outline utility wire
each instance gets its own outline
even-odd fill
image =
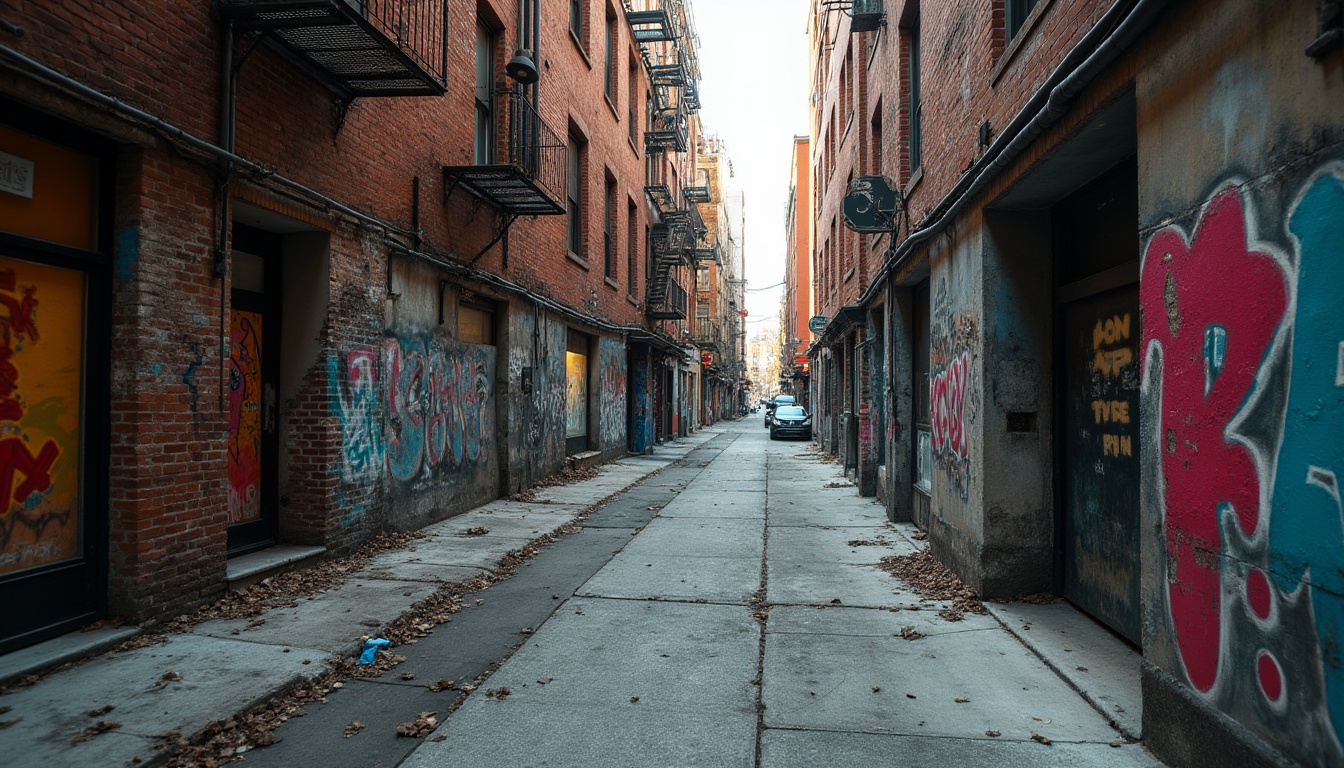
[[[747,292],[757,292],[771,289],[779,287],[785,285],[785,281],[781,281],[781,282],[767,286],[762,287],[758,288],[749,288],[743,289]]]

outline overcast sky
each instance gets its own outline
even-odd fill
[[[747,331],[750,338],[764,327],[776,328],[782,289],[757,290],[783,281],[785,248],[784,218],[787,201],[793,136],[808,133],[807,12],[809,0],[690,0],[699,39],[701,117],[705,132],[722,137],[736,177],[730,181],[745,192],[745,239]]]

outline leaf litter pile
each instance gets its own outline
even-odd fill
[[[406,659],[385,648],[377,650],[375,663],[360,666],[354,658],[336,657],[325,660],[329,670],[319,678],[299,685],[248,712],[216,721],[189,737],[175,731],[156,736],[154,750],[169,768],[213,768],[244,759],[246,752],[275,743],[274,731],[289,719],[306,716],[305,704],[324,703],[327,695],[354,677],[379,677]],[[415,542],[427,537],[423,532],[382,532],[346,557],[270,577],[257,584],[227,594],[212,604],[178,617],[121,644],[107,654],[116,654],[165,643],[168,635],[185,633],[204,622],[217,619],[250,619],[249,628],[265,623],[263,614],[270,609],[295,606],[301,600],[339,586],[362,569],[379,553],[397,550],[414,550]],[[439,590],[411,606],[406,613],[376,633],[396,646],[414,643],[461,610],[463,595],[484,589],[514,574],[517,568],[563,536],[580,530],[588,517],[614,498],[614,493],[583,510],[568,523],[503,555],[492,572],[467,581],[443,585]],[[509,499],[533,502],[537,489],[575,483],[597,477],[600,473],[596,467],[568,467]],[[432,692],[457,691],[461,694],[445,708],[449,714],[494,671],[502,660],[483,672],[472,684],[443,679],[427,686]],[[85,664],[99,656],[91,656],[24,677],[0,688],[0,693],[33,685],[48,676]],[[415,721],[398,726],[398,735],[423,738],[442,720],[436,712],[423,712]],[[75,744],[121,727],[117,721],[98,721],[73,736]],[[344,727],[343,735],[349,739],[364,730],[364,723],[353,722]],[[182,678],[172,671],[155,684],[158,688]],[[510,694],[507,688],[493,689],[493,698],[502,699]],[[0,720],[0,731],[17,723],[21,718]],[[91,717],[105,714],[113,708],[109,706],[85,713]],[[8,707],[0,707],[0,716],[10,711]]]
[[[977,592],[964,584],[948,569],[934,557],[930,549],[924,548],[911,554],[882,557],[878,565],[882,570],[904,581],[920,596],[927,599],[952,603],[951,607],[939,611],[939,617],[949,621],[960,621],[966,613],[985,614],[985,608]]]

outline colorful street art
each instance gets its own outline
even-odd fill
[[[950,360],[944,368],[933,375],[930,394],[931,408],[932,448],[936,454],[963,459],[970,458],[966,429],[965,408],[969,371],[969,352],[963,351]]]
[[[1167,555],[1166,594],[1179,660],[1191,685],[1218,707],[1294,754],[1333,764],[1344,759],[1344,665],[1339,640],[1344,634],[1344,516],[1337,477],[1344,465],[1344,366],[1341,362],[1344,322],[1339,298],[1344,276],[1338,245],[1344,241],[1344,163],[1330,163],[1310,177],[1278,217],[1258,211],[1256,192],[1233,182],[1222,185],[1200,212],[1191,237],[1176,225],[1160,230],[1147,243],[1142,268],[1145,455],[1161,457],[1149,468],[1161,471],[1159,494]],[[1262,233],[1278,233],[1280,220],[1286,232],[1282,243],[1262,239]]]
[[[600,417],[600,432],[601,448],[606,449],[625,445],[626,439],[627,397],[626,353],[624,344],[617,340],[602,338],[599,343],[599,354],[601,370]]]
[[[587,414],[588,410],[588,388],[587,355],[566,351],[566,397],[565,404],[566,424],[565,437],[570,438],[585,436],[588,432]]]
[[[377,479],[382,471],[385,457],[380,420],[381,414],[378,404],[378,353],[373,347],[357,347],[349,352],[343,361],[333,355],[328,362],[329,390],[333,397],[332,410],[339,418],[342,434],[342,455],[341,478],[344,483],[357,484]]]
[[[370,347],[357,347],[328,362],[328,378],[333,398],[332,407],[341,424],[341,479],[344,484],[367,484],[384,476],[398,483],[423,480],[489,461],[494,431],[493,383],[495,356],[494,347],[443,341],[424,334],[385,339],[381,353]]]
[[[228,462],[227,470],[229,523],[233,525],[258,520],[261,515],[262,400],[261,339],[263,318],[260,313],[234,309],[232,313],[230,342],[229,377]]]
[[[655,438],[649,367],[647,359],[640,359],[631,372],[632,416],[631,420],[633,432],[631,443],[631,450],[637,453],[643,453],[653,446]]]
[[[85,284],[81,272],[0,257],[0,490],[0,575],[80,557],[81,535],[78,511],[82,371]],[[42,304],[56,309],[43,315],[37,308]]]
[[[395,480],[405,481],[443,469],[454,469],[486,459],[494,430],[493,378],[495,355],[494,347],[439,342],[427,336],[419,335],[406,338],[390,338],[385,341],[383,362],[386,375],[386,462],[389,474]]]

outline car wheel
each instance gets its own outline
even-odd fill
[[[772,428],[770,431],[769,436],[771,440],[776,440],[778,439],[776,433],[776,431]]]

